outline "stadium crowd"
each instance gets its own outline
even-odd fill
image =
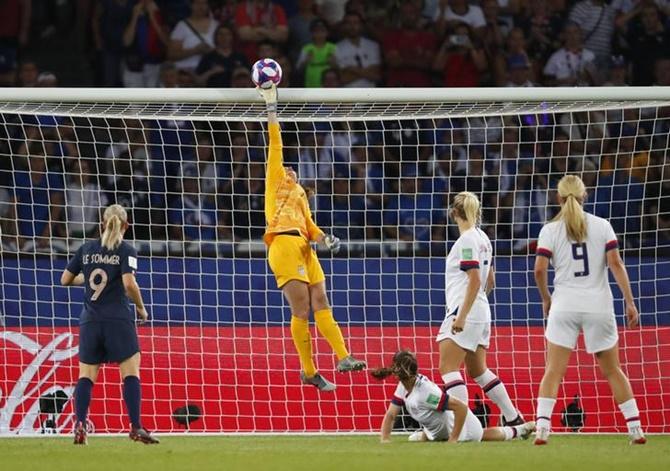
[[[274,57],[284,69],[282,87],[392,87],[670,85],[670,1],[652,0],[483,0],[368,1],[356,0],[237,1],[78,0],[76,22],[96,52],[91,56],[96,85],[138,87],[251,87],[249,65],[260,57]],[[586,209],[611,220],[626,248],[667,246],[670,242],[669,108],[642,109],[424,121],[409,120],[374,123],[314,123],[285,126],[285,158],[298,169],[299,178],[317,191],[314,203],[317,222],[347,240],[397,240],[413,242],[419,251],[441,252],[447,237],[445,225],[449,196],[466,189],[482,196],[485,226],[501,252],[527,253],[556,204],[549,190],[568,171],[581,174],[592,193]],[[136,240],[260,240],[265,224],[263,213],[264,140],[259,123],[200,123],[170,120],[104,120],[3,114],[0,135],[0,219],[4,247],[25,251],[54,249],[54,240],[69,241],[97,232],[98,208],[115,201],[129,208]],[[10,0],[0,3],[0,85],[57,86],[59,71],[46,71],[30,56],[31,14],[50,7],[54,11],[73,2]]]

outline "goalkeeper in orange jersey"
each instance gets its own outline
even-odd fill
[[[296,171],[283,165],[283,157],[281,133],[277,117],[277,93],[275,85],[267,89],[257,88],[267,104],[269,139],[265,187],[265,213],[267,224],[264,241],[269,248],[268,254],[269,264],[276,278],[277,284],[288,301],[292,313],[290,327],[293,341],[300,358],[302,368],[301,379],[303,383],[313,385],[322,391],[332,391],[337,387],[318,373],[312,357],[312,345],[309,323],[310,310],[314,312],[315,322],[320,333],[328,342],[338,358],[337,370],[341,372],[362,370],[366,366],[364,362],[353,358],[349,353],[340,329],[332,314],[325,286],[325,276],[316,254],[309,244],[313,241],[324,244],[331,252],[336,253],[340,247],[340,240],[332,235],[327,235],[313,222],[306,193],[297,180]]]

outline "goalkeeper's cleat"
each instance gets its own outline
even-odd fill
[[[416,431],[412,433],[408,436],[408,441],[413,442],[419,442],[426,441],[426,437],[422,429]]]
[[[550,432],[549,428],[548,428],[540,427],[542,428],[537,428],[536,431],[534,443],[536,445],[546,445],[548,442]]]
[[[307,377],[304,372],[301,371],[300,376],[302,383],[312,385],[316,387],[321,391],[327,392],[336,390],[336,385],[330,382],[317,373],[311,377]]]
[[[364,361],[358,360],[349,355],[338,362],[337,367],[337,372],[343,372],[358,371],[362,370],[366,368],[366,364]]]
[[[519,413],[516,418],[508,422],[505,418],[503,414],[502,419],[502,425],[505,426],[512,426],[510,427],[521,425],[525,423],[525,421],[520,413]]]
[[[76,422],[74,430],[74,445],[87,445],[87,433],[86,426],[80,422]]]
[[[646,437],[645,437],[641,427],[637,426],[633,427],[629,430],[629,443],[632,445],[637,444],[641,445],[646,443],[647,441]]]
[[[157,438],[153,437],[147,430],[141,427],[137,428],[133,427],[130,431],[129,436],[131,440],[140,442],[146,444],[158,444],[161,442]]]
[[[519,439],[525,440],[529,438],[532,432],[536,431],[535,421],[524,422],[522,425],[517,426],[518,436]]]

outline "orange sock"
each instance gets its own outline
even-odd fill
[[[341,360],[349,355],[343,336],[339,327],[333,316],[331,309],[324,309],[315,312],[314,315],[317,327],[322,336],[326,339],[338,358],[338,360]]]
[[[309,329],[309,321],[292,315],[290,324],[292,338],[296,349],[299,355],[302,368],[303,371],[307,377],[313,377],[317,371],[312,356],[312,346],[311,335]]]

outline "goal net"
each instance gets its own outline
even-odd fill
[[[162,432],[366,432],[378,430],[393,386],[375,381],[367,373],[337,374],[332,351],[311,325],[318,370],[338,386],[333,394],[300,384],[299,365],[288,327],[290,314],[265,260],[263,199],[266,134],[264,107],[253,90],[0,89],[0,223],[2,242],[0,277],[0,434],[69,432],[73,423],[73,391],[77,378],[78,321],[84,290],[59,286],[59,278],[69,258],[85,239],[98,237],[100,208],[115,202],[128,208],[131,227],[127,237],[140,253],[138,278],[152,321],[139,328],[142,357],[143,417],[147,428]],[[494,244],[496,287],[492,294],[493,328],[487,363],[506,384],[514,403],[526,417],[533,417],[535,400],[544,365],[543,317],[532,274],[536,241],[541,225],[556,213],[555,184],[566,173],[578,173],[588,186],[587,210],[610,220],[618,236],[642,319],[639,329],[625,329],[620,291],[613,285],[622,365],[631,380],[647,431],[670,433],[670,89],[630,89],[280,90],[280,114],[286,163],[297,169],[300,181],[316,190],[311,203],[317,224],[344,240],[344,250],[335,256],[319,251],[334,312],[352,352],[373,367],[386,364],[399,347],[417,352],[421,372],[438,379],[436,334],[444,315],[445,256],[458,234],[446,215],[451,196],[465,189],[477,193],[483,202],[483,227]],[[556,430],[598,432],[626,431],[606,382],[580,341],[560,390],[553,425]],[[128,429],[117,367],[105,366],[93,391],[90,419],[96,432],[118,432]],[[467,380],[472,404],[494,426],[500,414],[472,380]]]

